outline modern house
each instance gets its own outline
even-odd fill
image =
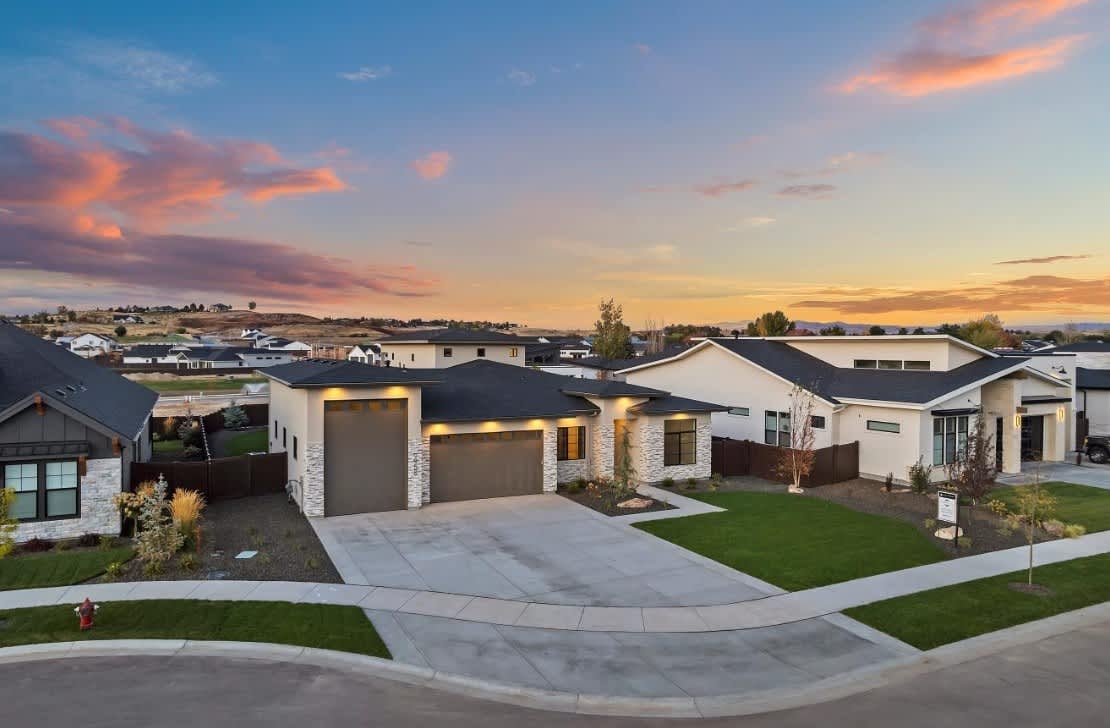
[[[1110,435],[1110,343],[1093,341],[1083,341],[1039,350],[1038,354],[1070,355],[1074,357],[1076,369],[1076,408],[1078,416],[1086,420],[1086,430],[1089,434]]]
[[[791,394],[796,384],[814,396],[813,426],[817,448],[858,441],[860,474],[881,480],[891,473],[897,481],[906,481],[908,468],[918,461],[935,466],[933,479],[944,479],[944,468],[963,447],[978,412],[988,419],[987,431],[995,443],[997,465],[1005,473],[1017,473],[1026,459],[1063,460],[1074,441],[1073,382],[1066,372],[1053,371],[1033,357],[1005,357],[945,335],[870,337],[788,337],[708,339],[672,357],[635,365],[616,373],[629,383],[662,389],[679,395],[728,404],[728,411],[713,415],[713,435],[780,445],[788,444]]]
[[[355,346],[348,352],[347,359],[365,364],[378,365],[381,361],[381,350],[379,345],[372,343],[363,343]]]
[[[120,345],[113,338],[103,335],[88,333],[84,333],[70,337],[61,337],[55,342],[66,348],[71,352],[86,359],[110,354],[120,349]]]
[[[182,352],[187,352],[189,348],[186,344],[141,344],[130,347],[124,351],[122,360],[125,365],[177,365],[184,361],[180,356]]]
[[[674,396],[661,390],[614,382],[574,379],[494,361],[474,361],[447,368],[376,367],[354,361],[304,360],[262,372],[271,380],[269,451],[287,453],[289,477],[301,481],[299,501],[307,516],[324,516],[418,508],[429,503],[551,492],[559,482],[613,474],[626,448],[639,482],[654,482],[667,478],[708,477],[711,473],[710,414],[724,407]]]
[[[147,461],[151,452],[149,421],[158,394],[99,365],[77,357],[11,324],[0,320],[0,468],[3,472],[3,486],[17,492],[12,516],[20,520],[15,533],[17,542],[35,538],[70,538],[86,533],[118,535],[120,528],[119,512],[111,499],[128,485],[131,461]]]
[[[440,369],[476,360],[486,360],[521,366],[525,364],[525,342],[515,336],[498,332],[456,328],[407,332],[386,337],[377,341],[381,349],[382,363],[386,366],[407,368]]]
[[[178,354],[184,368],[195,369],[227,369],[260,368],[280,365],[295,361],[294,353],[261,349],[237,347],[192,347]]]

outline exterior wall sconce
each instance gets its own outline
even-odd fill
[[[1066,419],[1066,408],[1062,406],[1057,408],[1056,417],[1058,422],[1064,422]]]
[[[1014,429],[1020,429],[1022,424],[1022,414],[1015,414],[1013,420]]]

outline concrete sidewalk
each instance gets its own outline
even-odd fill
[[[1019,571],[1027,566],[1028,549],[1017,548],[907,569],[803,591],[714,606],[657,607],[585,607],[363,585],[244,581],[178,581],[111,583],[0,592],[0,610],[56,604],[78,603],[87,596],[96,601],[129,601],[151,599],[259,600],[353,605],[380,613],[406,614],[504,626],[605,633],[663,633],[708,632],[754,629],[793,623],[833,614],[848,608],[944,586]],[[1038,544],[1035,553],[1038,566],[1110,552],[1110,530],[1085,536]]]

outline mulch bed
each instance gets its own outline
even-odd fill
[[[619,508],[612,497],[600,490],[587,488],[572,493],[566,486],[560,486],[557,491],[559,495],[607,516],[618,516],[673,509],[675,507],[659,500],[649,498],[643,495],[635,494],[629,497],[640,498],[653,501],[650,506],[643,508]]]
[[[196,555],[200,566],[194,570],[185,570],[179,564],[180,554],[170,561],[162,574],[149,577],[143,574],[141,563],[136,559],[128,563],[118,581],[219,579],[236,580],[277,580],[337,583],[343,582],[308,522],[295,506],[288,503],[285,494],[269,494],[238,499],[222,500],[208,503],[201,517],[202,541]],[[251,559],[235,559],[236,554],[248,550],[259,552]]]
[[[856,479],[840,483],[805,489],[805,494],[797,497],[812,497],[834,502],[857,511],[899,519],[911,524],[923,534],[953,555],[968,556],[1028,545],[1023,531],[1014,531],[1005,535],[999,531],[1004,524],[1004,520],[982,505],[969,507],[962,501],[960,509],[961,527],[971,546],[963,544],[954,552],[951,541],[937,538],[934,533],[942,524],[937,524],[930,528],[925,528],[925,519],[936,519],[937,506],[934,492],[933,497],[896,488],[892,493],[884,492],[882,482],[864,479]],[[751,477],[733,477],[724,479],[720,491],[786,492],[787,486]],[[1036,542],[1055,540],[1051,535],[1039,530],[1036,536]],[[690,492],[706,492],[706,485],[699,483],[698,488]]]

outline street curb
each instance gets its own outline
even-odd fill
[[[645,698],[595,695],[541,690],[444,672],[353,653],[265,643],[176,640],[91,640],[18,646],[0,649],[0,665],[45,660],[107,656],[218,657],[304,664],[442,690],[453,694],[548,711],[594,715],[634,717],[736,717],[779,711],[832,701],[917,677],[943,668],[970,662],[1012,647],[1034,643],[1061,634],[1110,621],[1110,601],[951,644],[936,649],[827,678],[800,689],[777,689],[762,693],[690,698]]]

